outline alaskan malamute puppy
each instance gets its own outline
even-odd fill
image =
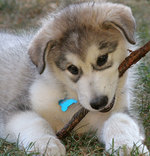
[[[118,67],[127,55],[127,51],[129,44],[135,44],[134,34],[135,30],[135,21],[129,7],[119,4],[115,4],[107,2],[83,2],[70,5],[50,15],[44,19],[41,27],[36,34],[27,33],[29,34],[16,35],[5,33],[0,33],[0,137],[4,138],[8,135],[8,141],[15,141],[19,138],[19,144],[24,147],[28,146],[31,142],[36,142],[32,150],[37,150],[42,154],[46,151],[45,155],[65,155],[65,148],[61,141],[57,139],[55,133],[59,130],[71,119],[72,115],[82,107],[91,111],[88,114],[80,123],[76,128],[78,133],[86,132],[89,130],[97,131],[97,136],[105,145],[106,150],[110,150],[114,139],[114,150],[126,145],[129,153],[135,143],[139,147],[139,152],[148,152],[147,148],[142,143],[144,138],[140,131],[137,123],[126,113],[130,106],[128,98],[127,83],[127,73],[121,78],[118,77]],[[68,99],[72,98],[77,100],[81,104],[74,104],[70,106],[66,112],[62,111],[58,103],[62,99]],[[109,108],[113,104],[113,108],[107,112],[103,112]]]

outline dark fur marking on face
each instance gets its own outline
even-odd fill
[[[116,49],[118,45],[118,42],[116,41],[111,42],[105,41],[101,41],[99,45],[99,49],[101,50],[106,49],[108,53],[114,52]]]
[[[88,47],[84,46],[88,44],[88,36],[87,38],[88,34],[86,33],[89,33],[86,28],[82,27],[83,28],[77,28],[79,27],[70,29],[64,33],[63,37],[60,39],[60,43],[61,51],[66,51],[66,48],[68,52],[75,54],[79,56],[81,60],[85,60],[85,59],[86,53],[85,55],[86,49]]]
[[[63,71],[66,70],[67,62],[67,61],[64,55],[60,55],[56,61],[55,62],[56,66]]]
[[[100,71],[107,69],[111,67],[112,67],[112,63],[106,66],[102,67],[99,68],[92,64],[93,70]]]

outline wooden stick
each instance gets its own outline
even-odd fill
[[[65,125],[64,128],[63,128],[58,132],[56,133],[58,134],[56,134],[59,139],[61,139],[65,137],[66,135],[67,137],[67,135],[70,131],[74,129],[74,128],[86,115],[86,114],[90,111],[84,108],[81,108],[78,112],[74,114],[70,121],[69,120],[68,124]]]
[[[148,42],[142,47],[134,51],[127,57],[125,59],[120,65],[118,69],[119,71],[119,77],[121,77],[128,68],[129,68],[134,64],[135,64],[143,57],[150,51],[150,41]],[[130,51],[131,53],[131,50]]]
[[[131,54],[127,57],[125,59],[120,65],[118,69],[119,71],[119,77],[120,77],[124,74],[126,70],[130,68],[132,65],[136,63],[150,51],[150,41],[147,43],[142,47],[132,52],[131,50],[130,49]],[[89,111],[89,110],[84,109],[86,108],[81,108],[78,112],[74,114],[72,118],[68,123],[69,124],[66,124],[64,128],[63,128],[56,134],[59,139],[61,139],[67,136],[70,131],[73,130],[76,125],[86,116]]]

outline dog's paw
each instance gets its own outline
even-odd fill
[[[145,137],[140,134],[140,130],[137,124],[129,115],[122,113],[115,113],[117,114],[113,114],[105,123],[103,127],[102,134],[102,139],[106,147],[105,147],[108,152],[110,153],[114,152],[115,154],[114,155],[126,156],[131,155],[142,155],[149,156],[148,148],[141,143],[143,142],[144,138]],[[117,153],[119,154],[116,154]],[[138,154],[135,154],[136,153]]]
[[[50,156],[61,156],[65,155],[66,151],[64,146],[60,141],[60,140],[53,136],[47,136],[40,138],[36,143],[35,141],[35,145],[34,147],[35,151],[39,152],[41,154],[39,155]]]

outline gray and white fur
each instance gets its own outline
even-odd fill
[[[50,14],[43,21],[40,29],[35,33],[24,33],[19,35],[7,33],[0,33],[0,137],[4,138],[7,136],[8,141],[14,142],[19,138],[19,146],[27,147],[31,142],[35,142],[35,146],[31,150],[39,151],[41,155],[46,151],[45,155],[65,155],[65,148],[61,141],[56,137],[55,133],[59,130],[71,119],[72,115],[82,107],[91,110],[88,114],[79,124],[75,129],[79,133],[83,133],[90,130],[97,131],[97,136],[105,145],[106,150],[110,149],[112,145],[112,141],[114,138],[114,148],[117,149],[122,146],[126,145],[128,155],[134,144],[140,145],[139,152],[145,151],[145,155],[149,155],[147,148],[143,143],[144,137],[140,132],[138,124],[124,111],[130,109],[130,102],[128,92],[127,73],[121,78],[118,77],[118,67],[123,60],[128,55],[127,50],[130,44],[135,44],[134,34],[135,32],[135,21],[130,8],[120,4],[115,4],[107,2],[80,2],[82,3],[72,4],[54,13]],[[62,98],[73,98],[79,101],[80,104],[73,104],[66,112],[62,112],[58,102]],[[101,113],[100,110],[108,107],[115,97],[114,107],[108,113]],[[122,150],[120,155],[124,155]]]

